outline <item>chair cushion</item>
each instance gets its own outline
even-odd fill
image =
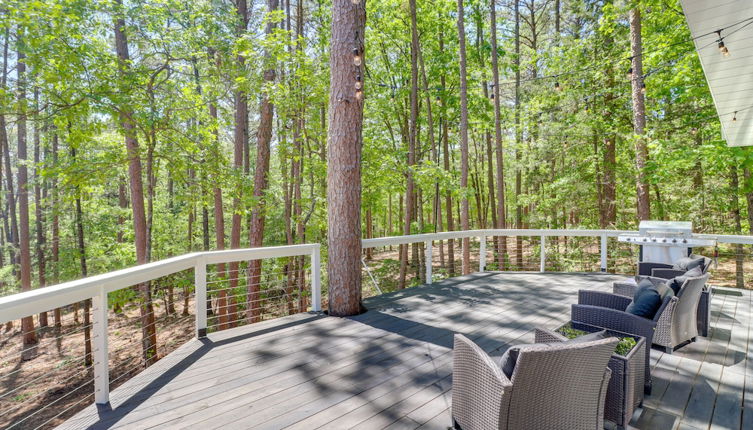
[[[546,343],[538,343],[536,344],[530,344],[518,345],[512,346],[506,350],[499,360],[499,365],[502,371],[508,379],[511,379],[515,368],[521,347],[541,346],[544,347],[550,345]]]
[[[672,289],[665,285],[652,282],[650,279],[644,279],[639,284],[632,301],[627,307],[625,311],[629,313],[649,319],[653,319],[656,313],[661,306],[663,299],[670,295],[674,295]]]
[[[687,271],[699,266],[702,272],[704,268],[704,257],[683,257],[676,261],[673,265],[673,269],[678,270],[683,270]]]
[[[675,295],[679,294],[681,288],[685,281],[689,278],[695,277],[699,277],[703,275],[701,267],[697,266],[687,271],[682,275],[667,281],[667,285],[672,289]]]

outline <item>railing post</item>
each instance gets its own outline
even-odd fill
[[[198,257],[194,268],[195,276],[195,305],[196,309],[195,314],[195,321],[197,333],[197,338],[205,338],[207,335],[207,272],[206,257],[201,256]]]
[[[542,235],[540,239],[540,272],[545,272],[546,270],[546,236]]]
[[[108,337],[108,295],[104,288],[100,287],[97,295],[93,297],[93,306],[92,317],[93,321],[94,353],[94,369],[95,403],[100,404],[105,404],[109,403],[109,360]]]
[[[321,312],[321,266],[320,245],[315,243],[311,256],[311,277],[312,299],[312,310],[315,312]]]
[[[601,265],[600,269],[602,273],[607,271],[607,258],[608,254],[607,250],[608,238],[606,234],[602,234],[601,237],[600,249],[601,253]]]
[[[432,269],[433,271],[432,262],[432,255],[433,251],[432,246],[432,241],[425,241],[425,264],[426,284],[433,284],[433,276]]]
[[[480,250],[479,251],[479,269],[480,273],[485,271],[486,259],[486,236],[480,236],[479,239]]]

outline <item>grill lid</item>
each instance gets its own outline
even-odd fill
[[[688,237],[692,236],[692,222],[682,221],[659,221],[645,220],[640,222],[639,227],[639,234],[643,236],[675,236]]]

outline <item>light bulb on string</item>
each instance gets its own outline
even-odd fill
[[[732,122],[736,122],[737,121],[737,117],[736,116],[737,112],[736,110],[733,114]]]
[[[356,66],[361,66],[362,62],[362,58],[358,49],[359,48],[354,48],[353,51],[353,64]]]
[[[727,57],[730,55],[729,50],[725,45],[723,41],[721,39],[718,44],[719,49],[722,54],[726,57]]]
[[[627,72],[626,75],[627,79],[632,80],[633,78],[633,69],[634,68],[630,67]]]
[[[721,35],[722,30],[717,30],[716,32],[718,36],[718,48],[721,53],[726,57],[730,55],[729,50],[725,45],[724,40],[724,39]]]
[[[555,91],[559,92],[562,91],[562,87],[560,86],[559,82],[555,82],[555,83],[554,87]]]
[[[694,126],[691,130],[691,134],[694,135],[696,135],[698,133],[698,129],[695,127]]]
[[[362,89],[362,83],[360,81],[356,81],[354,85],[355,89],[359,91]]]
[[[646,87],[645,83],[642,83],[641,86],[641,93],[644,94],[646,93]]]

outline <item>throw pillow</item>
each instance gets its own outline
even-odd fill
[[[700,267],[694,267],[683,274],[666,282],[673,291],[675,295],[678,295],[683,284],[689,278],[695,277],[699,277],[703,275]]]
[[[524,346],[526,347],[537,346],[543,346],[541,347],[549,346],[549,344],[543,343],[537,343],[539,344],[518,345],[512,346],[504,353],[500,359],[499,364],[502,371],[508,379],[511,379],[519,356],[520,348]]]
[[[663,299],[657,288],[649,279],[645,279],[640,283],[632,301],[625,310],[628,313],[650,319],[652,319],[660,307]]]
[[[683,257],[676,261],[673,265],[673,269],[678,270],[683,270],[687,271],[700,266],[701,270],[703,270],[704,260],[703,256],[699,258],[687,257]]]

